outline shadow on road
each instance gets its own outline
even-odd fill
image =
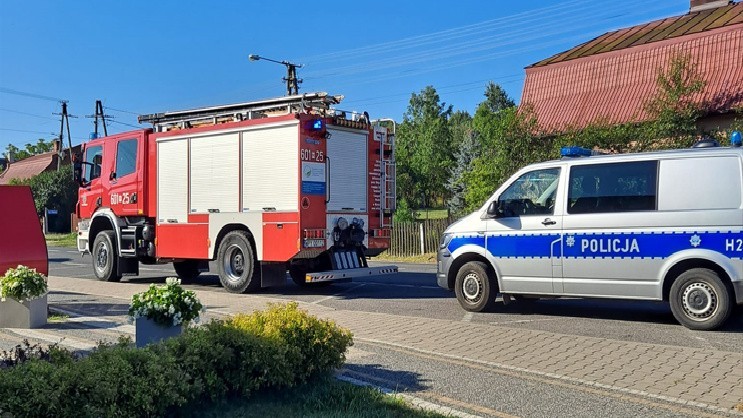
[[[430,386],[424,385],[425,380],[421,380],[421,374],[416,372],[395,370],[390,370],[379,364],[356,364],[347,362],[342,371],[342,375],[360,380],[397,392],[411,392],[427,390]]]
[[[626,301],[603,299],[569,299],[547,299],[526,302],[516,301],[507,305],[499,304],[494,312],[500,314],[531,315],[614,320],[666,324],[679,324],[673,316],[667,303],[648,301]],[[718,331],[724,332],[743,332],[743,306],[737,306],[725,326]]]

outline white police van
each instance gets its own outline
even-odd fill
[[[478,312],[494,308],[496,293],[501,293],[505,301],[563,296],[668,301],[675,318],[686,327],[694,329],[714,329],[720,327],[732,313],[735,304],[743,304],[743,148],[733,147],[697,148],[649,153],[614,155],[592,155],[592,151],[574,147],[563,148],[563,159],[528,166],[520,170],[498,189],[482,208],[451,225],[443,234],[438,255],[438,285],[454,291],[463,309]]]

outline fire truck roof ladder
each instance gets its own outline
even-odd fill
[[[317,92],[298,95],[285,96],[250,102],[207,107],[178,111],[140,115],[138,119],[139,123],[151,123],[156,131],[166,131],[170,129],[184,128],[202,124],[214,124],[232,121],[239,121],[300,112],[304,111],[325,114],[329,112],[331,106],[339,103],[344,97],[340,95],[334,96],[324,92]]]

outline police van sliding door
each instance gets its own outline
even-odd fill
[[[487,219],[486,247],[494,262],[504,292],[527,294],[551,294],[559,291],[561,273],[561,248],[560,243],[562,224],[562,197],[565,193],[560,193],[560,168],[556,167],[527,172],[520,176],[500,194],[497,201],[499,214],[496,218]]]
[[[565,294],[588,296],[622,296],[632,298],[654,298],[657,293],[658,271],[664,260],[653,256],[652,234],[660,233],[656,225],[663,225],[663,217],[670,216],[657,211],[657,194],[658,162],[653,160],[595,164],[576,164],[570,167],[566,214],[564,218],[563,285]]]

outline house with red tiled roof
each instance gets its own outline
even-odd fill
[[[743,3],[724,0],[691,0],[689,13],[610,32],[575,47],[533,64],[526,68],[526,76],[521,103],[533,106],[540,128],[548,132],[557,132],[570,128],[581,128],[598,121],[614,124],[645,121],[651,118],[646,109],[646,104],[656,93],[659,70],[668,68],[671,58],[679,53],[688,56],[705,82],[705,88],[691,99],[702,108],[704,115],[697,123],[703,129],[728,128],[735,118],[743,116]]]
[[[5,184],[9,184],[11,180],[16,179],[23,180],[28,179],[43,172],[57,170],[59,161],[58,142],[55,141],[55,149],[50,152],[34,155],[19,161],[13,162],[7,160],[5,171],[0,172],[0,185]],[[69,151],[65,151],[61,164],[69,164]],[[73,152],[80,153],[80,145],[73,147]]]

